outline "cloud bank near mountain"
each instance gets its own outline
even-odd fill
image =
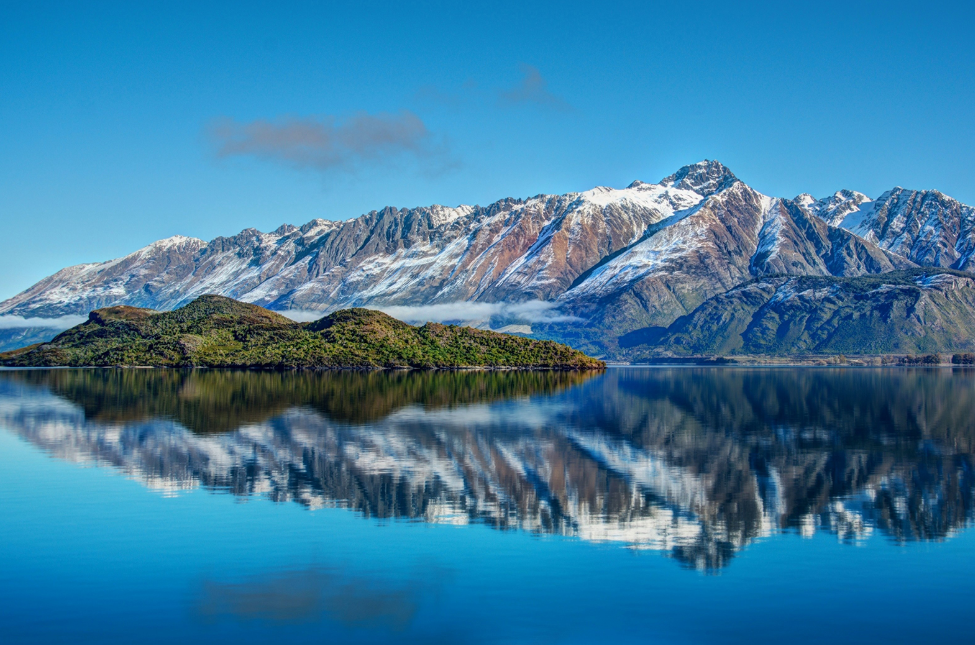
[[[457,302],[420,306],[395,306],[371,307],[403,321],[412,323],[425,322],[468,322],[486,320],[496,316],[530,322],[561,322],[580,321],[577,317],[564,314],[557,310],[555,303],[538,300],[518,303]]]
[[[87,316],[77,315],[69,315],[53,318],[26,317],[14,315],[5,315],[0,317],[0,329],[13,329],[40,328],[60,330],[64,330],[84,322],[88,319]]]
[[[467,323],[483,321],[498,317],[531,323],[578,322],[580,318],[562,313],[556,307],[555,303],[539,300],[517,303],[455,302],[416,306],[367,306],[366,308],[380,311],[405,322],[413,324],[420,324],[428,322],[451,323]],[[279,313],[297,322],[310,322],[319,319],[327,315],[320,311],[300,310],[286,310]]]

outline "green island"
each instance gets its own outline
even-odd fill
[[[428,323],[416,328],[378,311],[357,308],[338,311],[313,322],[299,323],[262,307],[219,296],[205,295],[169,313],[120,305],[91,312],[89,320],[58,335],[51,341],[0,354],[0,365],[10,367],[192,367],[276,369],[465,369],[582,370],[603,369],[605,364],[563,344],[459,326]]]

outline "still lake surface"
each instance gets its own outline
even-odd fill
[[[300,642],[537,643],[972,642],[975,587],[975,371],[958,369],[617,368],[601,373],[263,373],[218,371],[88,370],[0,371],[0,640],[4,643],[145,643]]]

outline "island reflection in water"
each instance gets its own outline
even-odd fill
[[[966,526],[973,517],[975,429],[975,372],[966,369],[612,369],[603,374],[548,372],[306,372],[292,373],[149,370],[0,371],[0,425],[59,458],[114,467],[154,489],[173,492],[197,487],[299,503],[311,508],[341,505],[366,516],[464,524],[472,522],[665,551],[689,567],[720,568],[751,541],[787,529],[806,535],[825,530],[853,542],[877,532],[897,540],[939,540]]]

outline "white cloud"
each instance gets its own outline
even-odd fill
[[[299,323],[316,321],[328,314],[319,311],[303,310],[284,310],[275,312]]]
[[[445,322],[449,321],[470,322],[486,320],[494,316],[498,316],[530,322],[555,322],[578,321],[578,317],[561,314],[557,311],[554,303],[543,301],[530,301],[521,303],[496,303],[458,302],[421,306],[381,306],[371,307],[406,322]]]
[[[70,315],[53,318],[38,318],[34,317],[26,318],[21,316],[11,315],[2,315],[0,318],[0,329],[39,328],[47,328],[63,330],[80,324],[88,320],[88,316],[74,315]]]

